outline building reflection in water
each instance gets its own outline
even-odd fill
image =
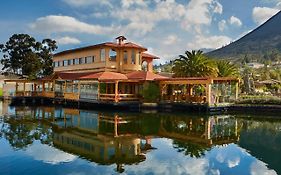
[[[236,118],[228,116],[200,117],[157,116],[149,115],[138,115],[126,116],[122,114],[106,114],[97,112],[72,109],[66,109],[51,107],[15,107],[14,114],[6,118],[6,123],[13,122],[30,123],[37,124],[39,123],[50,129],[45,129],[45,131],[51,132],[38,137],[49,140],[44,142],[66,152],[74,154],[93,162],[104,165],[109,165],[116,164],[116,171],[120,172],[124,172],[124,165],[137,164],[145,160],[147,152],[154,150],[152,139],[162,137],[172,139],[174,148],[181,152],[192,157],[199,157],[203,155],[205,151],[209,149],[214,145],[220,145],[239,141],[239,126]],[[32,139],[25,143],[30,144]],[[10,111],[3,111],[7,114]],[[51,138],[46,139],[46,135]],[[35,133],[30,131],[29,133]]]

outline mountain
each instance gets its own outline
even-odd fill
[[[240,39],[234,42],[233,42],[226,46],[216,50],[210,52],[205,55],[207,55],[211,57],[223,58],[236,59],[244,57],[246,55],[251,55],[258,56],[262,58],[264,58],[266,54],[274,52],[279,54],[280,57],[281,53],[281,11],[275,15],[263,24]]]

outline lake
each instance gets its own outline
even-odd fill
[[[48,106],[42,107],[27,107],[23,106],[13,107],[1,102],[0,131],[0,175],[43,174],[79,175],[92,174],[164,174],[193,174],[198,175],[202,174],[221,175],[225,174],[248,175],[281,174],[281,120],[276,117],[248,115],[217,115],[207,116],[203,114],[174,114],[170,113],[164,114],[124,113],[105,111],[91,111]]]

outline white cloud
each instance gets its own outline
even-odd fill
[[[157,23],[164,21],[171,21],[180,23],[183,29],[188,31],[193,28],[197,33],[201,33],[201,25],[210,25],[212,20],[212,16],[215,12],[221,14],[223,9],[222,5],[218,1],[214,0],[192,0],[186,5],[178,3],[174,0],[160,1],[155,1],[155,8],[149,8],[148,5],[149,1],[137,0],[138,1],[128,0],[121,0],[121,9],[117,10],[111,11],[110,15],[117,20],[127,22],[127,24],[124,29],[124,31],[128,31],[137,30],[138,33],[145,34],[153,30],[157,25]],[[136,7],[134,8],[128,8],[130,7]]]
[[[218,23],[218,27],[220,31],[224,31],[227,27],[226,20],[222,20]]]
[[[133,5],[143,6],[147,6],[148,1],[140,0],[121,0],[121,3],[122,7],[127,8],[131,7]]]
[[[193,50],[196,49],[200,49],[204,48],[209,49],[216,49],[221,47],[230,43],[232,39],[226,36],[219,36],[213,35],[215,36],[210,36],[196,35],[194,41],[191,41],[187,46],[188,48]]]
[[[104,6],[113,7],[110,1],[111,0],[61,0],[65,3],[71,6],[78,7],[87,7],[91,5],[99,5]]]
[[[242,26],[242,23],[240,19],[234,16],[231,16],[229,20],[229,23],[232,25],[238,26],[238,27]]]
[[[96,13],[93,13],[89,16],[93,17],[98,18],[103,18],[108,17],[108,13],[104,12],[94,12]]]
[[[212,7],[213,5],[213,12],[215,13],[222,14],[223,12],[223,7],[219,2],[215,1],[214,0]]]
[[[63,37],[55,39],[56,40],[58,44],[62,45],[73,44],[79,44],[82,42],[78,39],[73,37],[66,36],[64,37]]]
[[[106,27],[98,25],[94,25],[79,21],[73,17],[68,16],[64,16],[48,15],[50,16],[42,17],[38,18],[34,23],[30,24],[30,28],[35,31],[44,33],[48,33],[69,32],[84,33],[91,34],[105,34],[112,33],[116,27],[110,26],[111,27]]]
[[[222,5],[216,1],[214,0],[191,0],[188,4],[186,9],[185,18],[183,19],[182,26],[185,30],[195,29],[196,33],[201,33],[201,25],[210,25],[212,21],[212,13],[222,13]]]
[[[274,15],[279,12],[279,10],[275,8],[261,7],[254,7],[252,14],[254,22],[255,21],[258,25],[259,23],[259,25],[264,23],[265,22]]]
[[[265,163],[261,161],[257,160],[255,161],[251,164],[250,169],[251,175],[277,175],[277,174],[274,170],[270,170],[267,168]]]
[[[166,45],[178,44],[176,43],[178,42],[181,40],[175,35],[170,35],[165,38],[163,43]]]
[[[77,157],[71,154],[67,153],[64,152],[54,148],[47,145],[43,145],[39,143],[34,143],[29,147],[27,148],[26,153],[28,155],[32,157],[36,160],[42,161],[46,163],[53,164],[57,164],[61,163],[70,162],[74,161]]]
[[[240,157],[235,157],[229,160],[227,160],[228,167],[231,168],[238,166],[240,163]]]

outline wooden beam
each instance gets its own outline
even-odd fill
[[[166,80],[160,81],[160,84],[177,84],[181,85],[186,84],[192,84],[190,85],[197,84],[205,84],[209,83],[209,84],[213,82],[209,79],[207,80]]]

